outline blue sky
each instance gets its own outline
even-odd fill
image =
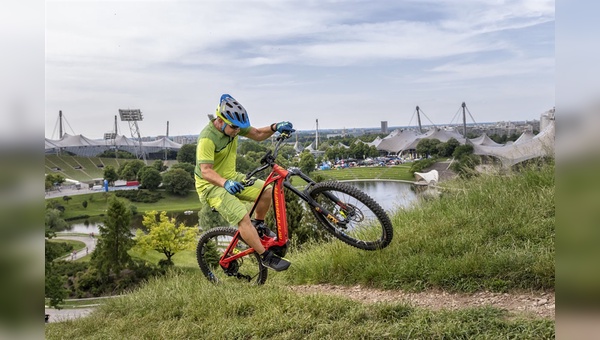
[[[113,129],[114,117],[120,108],[140,108],[145,121],[138,123],[143,136],[164,135],[169,120],[171,135],[197,134],[207,122],[206,114],[213,113],[221,93],[230,93],[246,107],[254,126],[263,126],[279,120],[290,120],[299,130],[314,129],[317,118],[321,129],[376,127],[385,119],[390,126],[415,125],[414,111],[418,104],[429,120],[438,125],[450,124],[464,100],[476,122],[507,121],[539,119],[541,113],[555,106],[555,2],[542,0],[504,1],[441,0],[437,1],[123,1],[46,1],[45,109],[45,137],[58,138],[56,123],[60,109],[68,120],[67,132],[98,138]],[[130,135],[128,124],[119,122],[120,133]]]

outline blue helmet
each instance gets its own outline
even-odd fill
[[[229,125],[233,125],[242,128],[246,128],[250,126],[249,118],[247,112],[243,106],[232,97],[228,94],[223,94],[220,99],[219,105],[216,111],[217,116],[219,117]]]

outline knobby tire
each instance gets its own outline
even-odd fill
[[[337,238],[346,243],[357,248],[365,250],[377,250],[387,247],[390,243],[393,237],[393,227],[388,215],[380,205],[364,192],[348,184],[334,181],[323,182],[318,183],[311,188],[309,192],[310,196],[326,208],[332,212],[334,216],[340,220],[344,220],[345,211],[340,211],[341,209],[332,202],[324,193],[328,192],[334,195],[346,203],[351,205],[356,213],[354,218],[348,218],[349,224],[337,223],[333,222],[328,219],[322,214],[312,209],[310,209],[313,214],[323,227]]]
[[[237,229],[229,227],[219,227],[208,230],[201,235],[196,250],[196,256],[198,264],[202,272],[208,280],[217,283],[227,280],[260,285],[265,283],[268,273],[268,269],[261,264],[259,254],[255,252],[236,260],[234,266],[238,269],[229,273],[237,275],[228,275],[226,271],[220,266],[218,262],[236,233]],[[240,237],[236,250],[241,251],[250,248]]]

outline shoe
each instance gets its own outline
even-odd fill
[[[261,255],[262,259],[261,261],[264,266],[277,271],[283,271],[288,269],[291,264],[292,263],[282,257],[280,257],[273,252],[268,250]]]
[[[275,238],[276,234],[267,227],[264,222],[259,222],[253,219],[251,222],[256,229],[260,237],[269,236],[267,237]]]

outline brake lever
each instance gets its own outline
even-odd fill
[[[256,178],[251,177],[253,178],[249,178],[242,180],[242,185],[247,186],[251,186],[255,183],[256,179]]]

